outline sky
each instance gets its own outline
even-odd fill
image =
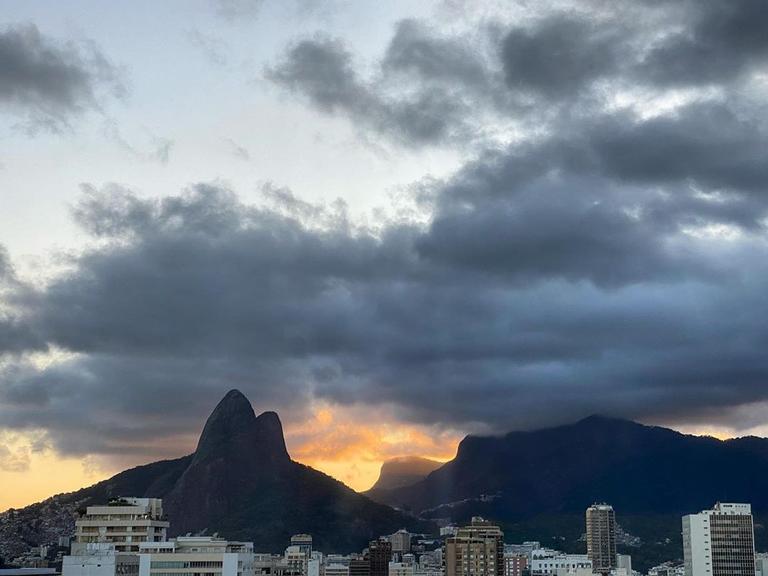
[[[599,0],[475,1],[213,0],[117,3],[7,0],[0,18],[0,510],[92,483],[126,467],[191,452],[208,413],[230,388],[240,388],[258,411],[278,410],[292,456],[362,490],[373,484],[383,459],[410,454],[449,460],[462,436],[558,425],[597,413],[721,437],[768,433],[768,298],[768,113],[768,5],[762,0]]]

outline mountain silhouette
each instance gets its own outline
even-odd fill
[[[467,436],[459,445],[456,457],[423,479],[409,486],[368,492],[378,501],[402,508],[420,511],[483,496],[494,503],[494,517],[501,519],[517,519],[531,514],[554,513],[581,513],[594,501],[606,501],[625,514],[669,513],[685,514],[709,507],[717,501],[750,501],[756,511],[768,511],[768,494],[764,489],[764,479],[768,473],[768,439],[749,437],[722,441],[712,437],[685,435],[669,429],[601,416],[591,416],[574,424],[533,431],[519,431],[496,437]]]
[[[407,456],[389,459],[382,464],[379,476],[375,484],[366,493],[370,492],[374,493],[379,490],[389,490],[413,484],[424,478],[430,473],[440,467],[442,463],[431,459],[415,456]]]
[[[337,552],[359,551],[372,539],[406,526],[415,530],[428,529],[432,526],[369,499],[331,477],[291,459],[286,448],[280,418],[272,411],[256,416],[248,399],[239,391],[231,390],[219,403],[208,418],[194,453],[178,459],[157,462],[127,470],[107,480],[75,492],[56,496],[38,504],[0,514],[0,556],[10,557],[23,551],[30,544],[53,541],[71,531],[76,510],[121,496],[159,497],[164,499],[164,509],[171,524],[170,535],[218,532],[222,537],[252,541],[258,551],[280,552],[289,544],[290,536],[296,533],[312,533],[316,549]]]

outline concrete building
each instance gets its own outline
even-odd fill
[[[308,557],[311,556],[313,550],[312,548],[313,540],[311,535],[307,534],[298,534],[292,536],[290,542],[291,546],[297,546],[302,551],[306,553]]]
[[[545,548],[541,548],[532,552],[530,567],[530,572],[531,576],[568,575],[574,575],[587,572],[591,574],[593,569],[592,563],[588,556],[584,554],[568,554],[555,550]]]
[[[647,576],[685,576],[685,565],[669,561],[649,569]]]
[[[756,576],[768,576],[768,553],[757,553],[756,556]]]
[[[75,555],[64,556],[62,563],[62,576],[137,576],[139,572],[139,557],[135,554],[116,551],[114,544],[108,543],[89,543]]]
[[[106,505],[87,507],[85,515],[75,521],[75,540],[72,544],[72,556],[78,556],[88,544],[99,543],[113,544],[116,552],[138,552],[140,544],[144,542],[165,542],[169,523],[164,519],[161,499],[149,498],[119,498]]]
[[[524,555],[528,557],[529,561],[532,557],[532,553],[536,550],[542,549],[539,541],[527,541],[520,544],[504,544],[504,554],[511,554]]]
[[[503,576],[504,570],[504,554],[503,533],[500,528],[478,517],[474,517],[470,525],[459,529],[456,535],[447,539],[445,547],[445,576]]]
[[[616,567],[613,573],[616,576],[632,576],[633,572],[632,565],[632,560],[630,555],[622,554],[617,554],[616,559]]]
[[[139,557],[139,576],[255,576],[255,560],[252,543],[232,542],[216,537],[198,536],[194,537],[180,537],[167,542],[145,543],[141,545]]]
[[[292,545],[286,549],[284,556],[286,565],[287,565],[288,574],[295,576],[308,576],[309,568],[309,555],[302,546]]]
[[[411,549],[411,535],[406,529],[401,529],[388,537],[391,544],[393,553],[408,553]]]
[[[349,576],[349,566],[344,564],[336,563],[328,563],[323,566],[322,572],[322,576]]]
[[[685,574],[689,576],[754,576],[756,572],[753,522],[750,504],[717,503],[713,509],[685,516],[682,521]]]
[[[383,538],[369,542],[368,552],[366,556],[369,564],[369,576],[388,576],[389,570],[389,564],[392,559],[392,543]]]
[[[354,558],[350,559],[349,566],[349,576],[370,576],[370,565],[369,561],[367,557],[363,558]]]
[[[401,562],[389,562],[388,572],[389,576],[414,576],[414,565]]]
[[[504,553],[504,576],[522,576],[524,571],[527,571],[529,564],[529,558],[527,554],[512,554]]]
[[[612,507],[606,504],[595,504],[586,509],[586,523],[587,555],[591,561],[594,572],[605,575],[609,574],[616,565],[616,530],[615,513]]]

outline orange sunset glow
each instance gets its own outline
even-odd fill
[[[400,423],[393,419],[364,419],[360,409],[321,405],[312,412],[305,422],[284,422],[286,441],[292,458],[332,476],[359,491],[368,489],[376,482],[382,461],[398,456],[417,455],[440,461],[451,460],[463,435],[457,431],[447,431]],[[42,432],[5,434],[0,439],[5,447],[4,467],[0,469],[0,510],[22,507],[62,492],[70,492],[108,478],[126,468],[158,459],[154,458],[121,464],[111,459],[96,456],[78,457],[63,457],[41,441]],[[193,451],[197,439],[191,435],[173,439],[179,444],[178,457]]]

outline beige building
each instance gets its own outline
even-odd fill
[[[116,552],[138,552],[141,542],[165,542],[169,523],[164,519],[161,499],[151,498],[119,498],[106,505],[88,507],[85,514],[75,521],[75,539],[72,545],[72,556],[84,553],[88,544],[103,543],[112,544]]]
[[[504,576],[504,556],[503,533],[500,528],[476,516],[472,521],[470,526],[463,527],[458,529],[456,535],[447,539],[445,547],[445,576]]]
[[[586,509],[586,524],[587,556],[591,560],[593,572],[601,574],[609,574],[616,565],[617,550],[616,545],[616,528],[615,513],[611,505],[604,504],[595,504]]]

